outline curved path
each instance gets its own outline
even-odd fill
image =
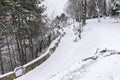
[[[66,30],[65,28],[66,34],[63,38],[62,38],[60,43],[57,49],[56,50],[48,60],[41,65],[36,68],[23,76],[15,80],[34,80],[32,79],[37,80],[47,80],[51,78],[64,69],[74,62],[75,59],[71,60],[73,58],[71,57],[76,57],[75,54],[75,52],[79,45],[78,46],[78,41],[77,43],[73,42],[73,40],[75,36],[76,35],[74,35],[72,30],[68,29]],[[70,61],[72,62],[69,62]]]

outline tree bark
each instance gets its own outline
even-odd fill
[[[0,62],[1,70],[1,74],[4,74],[4,68],[2,58],[1,47],[0,48]]]
[[[88,1],[84,0],[83,7],[83,20],[82,25],[84,26],[86,23],[86,19],[87,7],[87,2]]]
[[[13,55],[14,63],[15,66],[13,67],[17,67],[16,59],[15,56],[16,58],[15,51],[14,53],[15,47],[14,48],[15,44],[14,42],[13,44],[14,40],[13,35],[11,35],[11,40],[12,38],[11,45]]]
[[[106,0],[104,0],[104,20],[106,17]]]
[[[19,57],[20,64],[22,67],[22,61],[21,58],[22,60],[22,55],[21,54],[19,42],[17,33],[16,35],[16,40],[17,46]]]
[[[9,58],[10,60],[11,69],[13,72],[13,67],[12,58],[11,51],[8,38],[6,34],[7,47],[8,47]]]

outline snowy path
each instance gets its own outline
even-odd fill
[[[74,58],[72,61],[71,59],[73,55],[74,57],[76,49],[79,45],[77,44],[79,43],[74,43],[73,40],[75,36],[72,31],[73,30],[67,30],[66,33],[65,37],[62,38],[61,43],[60,43],[58,48],[56,50],[48,60],[40,66],[38,67],[34,70],[25,75],[27,77],[24,77],[24,76],[19,79],[16,80],[34,80],[32,79],[37,80],[41,80],[39,79],[43,80],[47,80],[51,78],[64,69],[74,62]],[[30,73],[35,73],[34,75]]]
[[[104,18],[101,23],[97,23],[97,20],[95,19],[91,20],[89,20],[87,25],[84,27],[84,31],[82,34],[82,39],[76,42],[73,42],[75,35],[74,35],[72,30],[67,28],[65,30],[66,34],[62,39],[58,47],[54,53],[52,55],[46,62],[39,66],[35,69],[27,74],[15,80],[120,80],[119,74],[120,72],[119,67],[120,69],[120,56],[118,55],[111,56],[107,57],[103,57],[103,56],[98,59],[94,61],[95,60],[82,61],[82,59],[95,55],[97,48],[102,50],[103,49],[115,50],[119,52],[120,52],[120,45],[119,47],[120,41],[120,23],[115,23],[114,20],[108,19],[104,20]],[[99,56],[99,53],[98,54]]]

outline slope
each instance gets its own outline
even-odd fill
[[[67,28],[65,28],[66,35],[62,38],[61,42],[56,50],[53,54],[46,62],[39,66],[35,69],[27,74],[15,80],[18,80],[97,80],[97,78],[98,77],[101,77],[94,73],[96,71],[91,69],[93,69],[97,67],[98,69],[96,70],[100,70],[98,66],[102,66],[107,63],[106,62],[102,64],[102,62],[106,61],[106,59],[99,60],[95,62],[93,61],[82,62],[83,59],[87,57],[93,56],[96,52],[97,49],[102,49],[100,50],[107,48],[110,50],[115,50],[120,51],[120,48],[118,44],[120,44],[120,35],[119,37],[120,31],[120,26],[119,28],[120,23],[114,23],[114,20],[108,19],[104,20],[103,19],[101,23],[97,23],[97,20],[95,19],[91,20],[88,20],[87,22],[88,24],[84,27],[84,31],[82,33],[82,39],[77,41],[78,42],[73,42],[74,39],[76,35],[74,35],[74,34],[71,27]],[[106,78],[101,79],[101,78],[99,80],[111,80],[110,78],[104,79]],[[93,78],[89,79],[90,77],[90,73],[92,77],[93,75],[94,77],[94,79]],[[111,67],[105,72],[107,73]],[[95,79],[95,75],[97,76],[96,78]],[[120,58],[116,58],[117,60]],[[111,58],[107,59],[110,60]],[[103,76],[107,75],[105,74],[106,75],[101,75]],[[104,73],[104,68],[103,71]],[[113,59],[115,59],[114,57]],[[119,63],[118,61],[117,63]],[[107,66],[106,68],[108,68]],[[116,69],[118,69],[117,67]],[[117,71],[116,73],[118,73]],[[94,67],[91,67],[92,66]]]
[[[24,77],[24,76],[22,77],[19,79],[16,80],[34,80],[32,79],[36,80],[43,79],[41,80],[46,80],[54,75],[58,72],[64,69],[74,61],[70,60],[72,56],[73,57],[74,56],[74,52],[76,48],[78,45],[77,43],[73,43],[73,39],[74,35],[72,31],[67,29],[66,32],[66,34],[64,38],[62,39],[60,44],[59,45],[59,46],[50,58],[43,64],[38,67],[34,70],[27,74],[25,76],[30,76],[28,77]],[[31,73],[35,73],[34,75]]]

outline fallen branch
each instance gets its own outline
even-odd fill
[[[96,57],[94,56],[90,57],[89,57],[82,60],[83,61],[89,60],[90,59],[95,60],[99,57],[97,55]],[[95,55],[98,53],[99,49],[98,47],[95,53]]]
[[[96,55],[98,53],[99,49],[98,47],[96,51],[95,54]]]
[[[118,54],[119,56],[120,52],[115,52],[111,53],[107,55],[103,56],[106,57],[111,56],[117,54]]]
[[[105,57],[106,57],[117,54],[118,54],[119,56],[120,52],[115,52],[115,50],[107,50],[107,48],[105,49],[100,51],[99,53],[102,53],[110,52],[110,53],[105,55],[105,56],[102,54],[104,58]],[[82,61],[93,60],[97,60],[97,58],[101,55],[97,55],[97,54],[99,50],[99,48],[97,48],[97,49],[94,56],[83,59]]]
[[[94,57],[94,56],[90,57],[89,57],[82,60],[82,61],[86,61],[92,59],[90,60],[95,60],[99,57],[98,56]]]
[[[100,51],[100,53],[111,52],[115,52],[115,50],[107,50],[107,48],[105,49]]]

